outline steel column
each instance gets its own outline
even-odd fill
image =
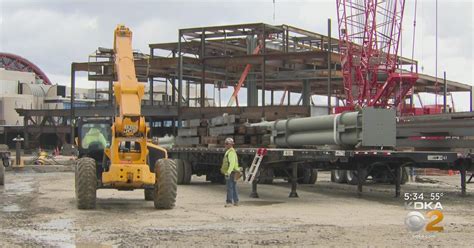
[[[443,77],[444,83],[443,100],[443,112],[445,113],[449,112],[447,110],[447,86],[446,75],[446,71],[444,71],[444,79]]]
[[[470,95],[470,111],[472,112],[474,108],[473,105],[474,107],[473,103],[474,105],[474,86],[471,86]]]
[[[149,97],[150,103],[153,107],[154,103],[154,85],[153,76],[150,76],[149,79]],[[152,48],[150,48],[150,53],[151,59],[153,59],[154,49]]]
[[[176,103],[176,77],[174,76],[172,76],[171,80],[172,90],[171,88],[172,94],[172,105],[175,105]],[[175,58],[176,56],[176,52],[173,52],[172,57]]]
[[[256,78],[254,74],[252,74],[247,76],[246,84],[247,92],[247,106],[258,106],[258,91],[257,87]],[[257,45],[256,43],[256,39],[252,36],[247,36],[247,54],[252,54],[254,50]]]
[[[311,93],[310,91],[311,89],[309,80],[303,80],[302,93],[302,105],[305,106],[310,106],[310,99]]]
[[[70,103],[70,123],[71,129],[70,144],[74,144],[75,134],[75,63],[71,63],[71,85],[70,92],[71,96]],[[25,146],[28,142],[26,141],[28,140],[27,136],[25,136]]]
[[[205,107],[205,75],[206,71],[205,58],[204,60],[205,54],[205,31],[203,28],[201,36],[201,55],[202,71],[201,81],[200,88],[200,105],[201,107]]]
[[[271,104],[269,105],[273,106],[274,104],[274,90],[271,90]]]
[[[327,55],[328,73],[327,92],[327,97],[328,97],[327,101],[328,107],[328,114],[331,114],[332,103],[331,102],[331,88],[332,74],[331,55],[332,50],[331,41],[332,43],[331,34],[331,20],[329,17],[328,22],[328,46]],[[304,102],[303,100],[303,104],[304,106]]]
[[[178,54],[179,58],[178,73],[178,127],[181,127],[182,117],[181,117],[182,97],[182,91],[183,71],[183,58],[181,48],[181,42],[182,32],[180,29],[179,31],[178,38],[179,36],[178,43]]]

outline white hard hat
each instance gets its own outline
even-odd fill
[[[233,138],[229,137],[225,139],[225,144],[234,144],[234,142]]]

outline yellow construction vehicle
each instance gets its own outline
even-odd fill
[[[75,174],[75,182],[77,206],[80,209],[94,209],[96,204],[96,190],[100,188],[109,188],[123,190],[145,189],[145,200],[153,200],[156,209],[170,209],[174,207],[177,193],[177,174],[175,161],[167,158],[167,153],[165,149],[147,142],[147,138],[149,129],[146,124],[145,119],[141,114],[141,101],[144,94],[144,85],[138,82],[136,77],[132,47],[132,33],[129,28],[119,24],[114,31],[114,55],[116,79],[113,86],[116,113],[112,119],[82,119],[78,121],[78,136],[79,158],[77,162]]]

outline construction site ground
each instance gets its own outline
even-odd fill
[[[205,182],[204,177],[193,177],[192,185],[179,185],[176,209],[160,211],[154,209],[152,202],[144,201],[143,190],[130,191],[98,190],[97,210],[80,211],[75,207],[74,190],[74,175],[71,169],[34,169],[27,167],[21,170],[6,171],[6,186],[0,186],[0,247],[28,246],[33,247],[109,247],[164,246],[187,247],[194,246],[243,247],[268,246],[298,246],[379,247],[394,246],[399,247],[412,246],[471,247],[474,242],[474,184],[468,184],[468,197],[460,197],[459,176],[431,176],[432,183],[410,183],[402,186],[402,197],[404,192],[444,192],[442,199],[444,219],[440,224],[446,229],[440,233],[408,231],[404,224],[404,218],[410,210],[405,209],[403,198],[394,198],[394,185],[366,185],[362,197],[358,197],[355,186],[331,183],[329,172],[321,172],[316,185],[300,185],[298,189],[299,198],[288,198],[289,184],[279,179],[272,185],[259,185],[260,199],[248,198],[251,186],[240,182],[241,206],[225,208],[225,186]]]

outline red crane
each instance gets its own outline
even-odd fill
[[[337,8],[339,35],[339,47],[341,54],[341,62],[343,77],[343,82],[346,98],[346,106],[337,108],[334,112],[341,112],[345,110],[352,110],[357,106],[372,106],[384,108],[394,107],[403,112],[404,101],[405,97],[418,79],[417,73],[405,72],[399,70],[398,50],[405,4],[405,0],[336,0]]]

